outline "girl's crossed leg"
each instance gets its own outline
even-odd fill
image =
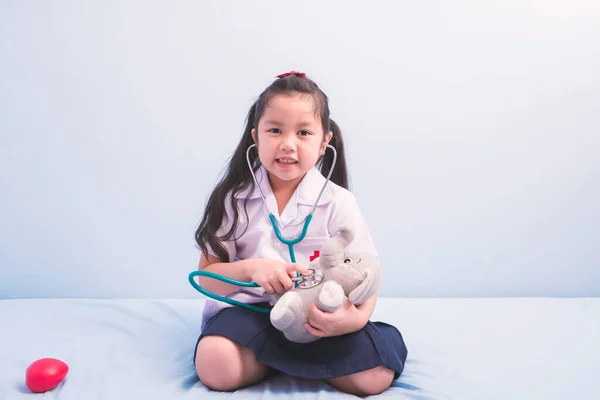
[[[225,337],[217,335],[210,335],[202,338],[198,343],[195,364],[197,374],[204,385],[210,389],[218,391],[231,391],[255,384],[263,380],[269,372],[269,367],[257,361],[252,350],[236,343]],[[394,375],[393,371],[382,366],[372,369],[336,378],[326,380],[330,385],[343,392],[360,396],[373,395],[379,394],[386,390],[392,383]]]
[[[379,366],[372,369],[363,371],[356,373],[326,380],[328,383],[337,389],[343,392],[359,396],[377,395],[383,392],[391,386],[395,372],[383,366]]]
[[[266,377],[269,370],[267,366],[257,361],[252,350],[236,343],[225,337],[216,335],[209,335],[203,337],[199,342],[197,346],[195,364],[197,375],[204,385],[210,389],[218,391],[230,391],[242,388],[260,382]]]

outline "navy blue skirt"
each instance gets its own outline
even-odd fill
[[[239,307],[229,307],[220,311],[208,321],[198,340],[207,335],[221,335],[243,346],[252,349],[257,360],[275,370],[289,375],[311,379],[328,379],[348,375],[377,367],[382,365],[395,372],[394,380],[402,374],[407,356],[407,348],[400,332],[394,326],[381,322],[370,322],[360,331],[339,336],[322,338],[314,342],[301,344],[288,341],[281,332],[272,326],[268,314],[256,312]]]

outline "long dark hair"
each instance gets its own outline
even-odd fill
[[[331,181],[342,187],[348,189],[348,174],[342,135],[340,128],[330,117],[328,98],[315,82],[304,76],[292,74],[285,77],[277,79],[262,92],[247,114],[245,129],[238,145],[230,159],[225,172],[208,199],[203,218],[198,227],[195,234],[195,239],[205,256],[207,256],[207,244],[211,247],[219,259],[223,262],[231,261],[226,249],[220,242],[230,240],[235,232],[239,219],[239,211],[236,204],[235,196],[242,191],[250,188],[249,193],[253,191],[254,183],[247,164],[246,151],[254,142],[251,132],[257,125],[270,101],[274,96],[282,94],[301,93],[311,95],[315,105],[315,110],[320,116],[324,135],[331,131],[333,135],[329,143],[336,149],[337,155],[336,164],[331,176]],[[323,175],[327,176],[333,161],[333,155],[332,151],[326,151],[324,156],[319,159],[317,166]],[[230,229],[223,236],[217,236],[217,231],[225,221],[225,203],[228,199],[233,210],[233,221],[226,221]],[[256,155],[251,161],[254,172],[260,167],[260,161]],[[244,213],[247,200],[247,196],[244,202]]]

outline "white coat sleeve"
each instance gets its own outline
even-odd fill
[[[335,193],[335,204],[333,212],[330,219],[328,229],[331,236],[336,235],[342,224],[347,224],[354,230],[354,239],[351,244],[347,247],[348,252],[366,252],[378,256],[378,254],[368,225],[357,203],[355,196],[348,190],[343,189]]]

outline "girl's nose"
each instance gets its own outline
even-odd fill
[[[286,134],[281,135],[281,139],[280,146],[281,150],[288,151],[295,151],[296,147],[296,138],[294,134],[290,134],[286,133]]]

